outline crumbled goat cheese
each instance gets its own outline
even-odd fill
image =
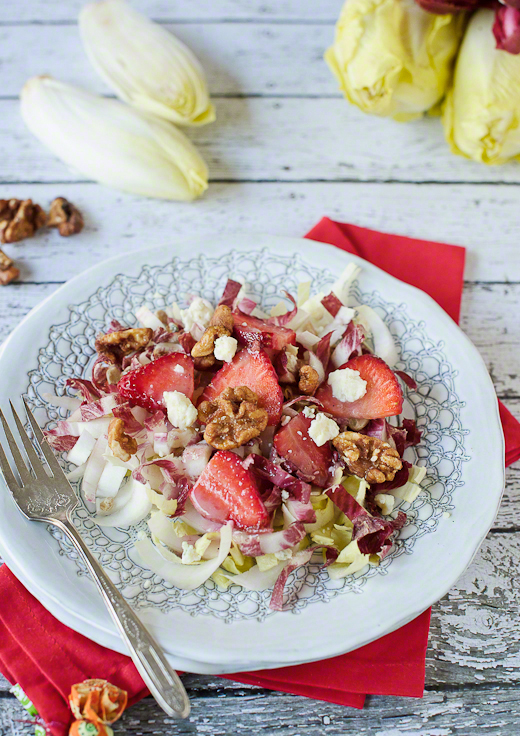
[[[180,429],[185,429],[193,425],[198,415],[197,410],[189,399],[183,393],[176,391],[164,392],[163,397],[166,406],[168,418],[172,425]]]
[[[217,360],[221,360],[225,362],[231,362],[231,361],[236,353],[238,345],[238,341],[234,338],[229,336],[221,336],[215,340],[214,347],[214,355]]]
[[[377,494],[374,499],[375,503],[379,506],[383,515],[387,515],[391,513],[394,507],[395,501],[395,497],[390,494]]]
[[[288,491],[283,489],[282,489],[281,493],[281,497],[283,501],[285,501],[289,499],[290,495]]]
[[[196,297],[191,303],[187,310],[180,310],[181,317],[186,331],[190,333],[192,329],[196,324],[203,329],[207,328],[213,314],[214,310],[211,304],[206,300],[200,297]]]
[[[283,561],[283,560],[287,560],[291,558],[293,553],[291,549],[288,549],[277,552],[274,553],[276,559]]]
[[[367,388],[367,382],[361,377],[359,372],[348,368],[334,371],[329,374],[328,381],[332,388],[333,397],[341,401],[348,402],[353,402],[365,395]]]
[[[308,433],[311,438],[315,443],[319,447],[323,445],[328,441],[334,439],[340,432],[338,424],[333,420],[329,418],[323,413],[319,413],[311,423]]]
[[[302,413],[306,417],[311,419],[315,417],[316,413],[316,408],[312,406],[305,406]]]
[[[182,563],[189,564],[200,561],[201,555],[196,552],[195,546],[186,542],[182,542]]]

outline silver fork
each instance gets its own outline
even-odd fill
[[[13,416],[29,462],[25,463],[18,445],[0,408],[0,418],[21,483],[16,478],[11,468],[4,450],[0,443],[0,468],[13,499],[21,512],[28,519],[52,524],[66,534],[85,563],[103,598],[105,603],[125,642],[135,665],[151,693],[161,708],[170,716],[186,719],[190,712],[190,703],[184,687],[176,673],[170,666],[159,646],[107,576],[98,562],[91,553],[72,522],[71,514],[78,504],[78,499],[24,399],[25,407],[37,445],[45,457],[48,468],[41,462],[11,402]]]

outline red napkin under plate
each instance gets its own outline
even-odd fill
[[[100,646],[57,621],[22,585],[4,565],[0,570],[0,669],[12,683],[19,682],[55,736],[65,736],[71,718],[67,698],[72,684],[93,677],[103,678],[128,691],[130,705],[148,693],[130,658]],[[224,676],[228,679],[362,709],[366,693],[421,697],[424,689],[425,662],[430,616],[429,610],[400,629],[355,651],[324,661],[290,667]],[[312,239],[332,244],[369,261],[396,277],[423,290],[435,299],[454,320],[458,321],[462,292],[465,248],[377,232],[324,218],[306,236]],[[499,405],[506,441],[506,465],[520,459],[520,425],[504,406]]]

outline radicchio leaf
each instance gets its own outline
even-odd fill
[[[113,411],[113,409],[124,399],[118,394],[109,394],[96,401],[82,404],[79,409],[82,421],[86,422],[105,416]]]
[[[80,392],[85,402],[91,402],[97,399],[101,398],[101,393],[96,389],[91,381],[85,379],[75,378],[68,378],[65,385]]]
[[[232,309],[234,307],[234,303],[242,287],[240,283],[231,279],[228,279],[224,289],[223,295],[218,303],[218,306],[227,306]]]
[[[292,302],[293,306],[292,310],[288,311],[284,314],[276,317],[271,317],[266,320],[267,324],[278,326],[282,327],[289,323],[296,315],[298,309],[296,301],[292,295],[285,291],[284,293],[288,299]]]
[[[44,431],[45,438],[48,444],[57,452],[68,452],[74,447],[79,438],[78,436],[66,434],[53,434],[53,430]]]
[[[196,342],[192,335],[188,332],[181,332],[178,336],[178,340],[186,355],[190,355],[193,348]]]
[[[235,310],[239,313],[241,312],[249,316],[256,307],[257,303],[247,297],[243,297],[240,301],[236,306]]]
[[[283,611],[283,596],[285,585],[290,574],[299,567],[308,563],[315,552],[320,549],[326,550],[326,561],[323,567],[326,567],[334,562],[338,556],[338,552],[335,548],[324,545],[316,545],[300,551],[293,555],[293,556],[282,570],[274,586],[269,606],[272,610],[279,611]]]
[[[330,344],[333,332],[329,332],[323,337],[320,340],[316,346],[315,351],[317,357],[322,364],[324,373],[326,374],[328,365],[329,364],[331,348]]]
[[[335,317],[343,305],[340,299],[332,292],[331,292],[321,300],[321,303],[333,317]]]
[[[374,419],[369,421],[365,428],[358,431],[362,434],[382,440],[386,439],[386,421],[383,417],[379,419]]]
[[[118,332],[127,330],[128,328],[121,324],[118,320],[114,319],[112,319],[110,323],[110,327],[108,329],[105,334],[109,334],[114,332]]]
[[[316,514],[311,502],[305,503],[289,498],[285,503],[287,509],[292,516],[298,521],[305,523],[312,523],[316,522]]]
[[[293,547],[297,544],[305,537],[306,533],[303,523],[299,521],[295,521],[286,529],[274,532],[251,533],[240,531],[233,531],[233,539],[239,546],[241,551],[244,555],[257,557],[267,554],[273,554]]]
[[[310,499],[311,487],[309,484],[296,478],[268,459],[255,453],[251,453],[243,462],[244,468],[250,469],[261,478],[268,480],[281,489],[289,492],[295,499],[304,503],[308,503]]]
[[[124,423],[124,429],[125,433],[131,436],[135,436],[143,430],[143,425],[136,419],[131,411],[129,403],[123,403],[113,408],[112,412],[114,417],[122,419]]]
[[[385,423],[387,435],[393,439],[397,450],[402,458],[404,452],[408,447],[418,445],[422,435],[422,431],[417,428],[415,420],[404,419],[401,427],[395,427],[388,422]]]
[[[372,516],[341,485],[336,485],[325,492],[335,504],[350,520],[353,524],[353,531],[352,540],[358,542],[358,548],[362,554],[375,554],[379,553],[393,532],[403,527],[407,517],[403,512],[399,511],[396,520],[388,520]]]
[[[395,374],[402,379],[404,383],[412,390],[416,390],[417,388],[417,384],[415,380],[413,378],[403,371],[395,371]]]
[[[276,356],[273,362],[273,365],[277,373],[279,382],[285,384],[296,383],[296,374],[293,372],[288,370],[288,356],[286,351],[282,349]]]
[[[516,55],[520,53],[520,9],[511,6],[499,5],[496,10],[495,14],[495,18],[492,30],[496,41],[496,48],[510,53]]]
[[[466,11],[474,10],[482,4],[481,0],[416,0],[417,4],[424,10],[431,13],[444,15]]]
[[[332,362],[335,368],[338,368],[349,360],[350,358],[361,354],[362,344],[365,338],[365,332],[362,326],[351,321],[348,325],[340,341],[336,347],[332,355]]]

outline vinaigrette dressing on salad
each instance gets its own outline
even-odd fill
[[[68,478],[81,481],[82,493],[95,521],[101,526],[128,527],[147,519],[148,533],[140,532],[134,549],[141,564],[180,589],[194,590],[211,577],[221,590],[235,584],[252,591],[273,588],[270,608],[283,611],[284,587],[291,572],[312,560],[321,560],[331,579],[340,579],[380,562],[390,551],[396,534],[407,522],[401,506],[415,501],[427,470],[403,460],[404,450],[419,443],[421,434],[413,420],[400,419],[403,400],[401,381],[411,390],[417,387],[409,376],[393,369],[399,357],[393,338],[380,316],[368,306],[349,306],[349,290],[360,269],[350,263],[328,294],[310,295],[310,283],[299,284],[297,298],[287,294],[291,307],[282,301],[267,314],[247,295],[245,286],[229,278],[218,306],[194,294],[184,310],[176,304],[154,313],[145,305],[135,312],[140,327],[127,327],[113,320],[107,332],[96,339],[97,357],[90,380],[69,378],[68,384],[81,398],[45,396],[51,402],[71,410],[71,415],[45,434],[50,445],[77,467]]]

